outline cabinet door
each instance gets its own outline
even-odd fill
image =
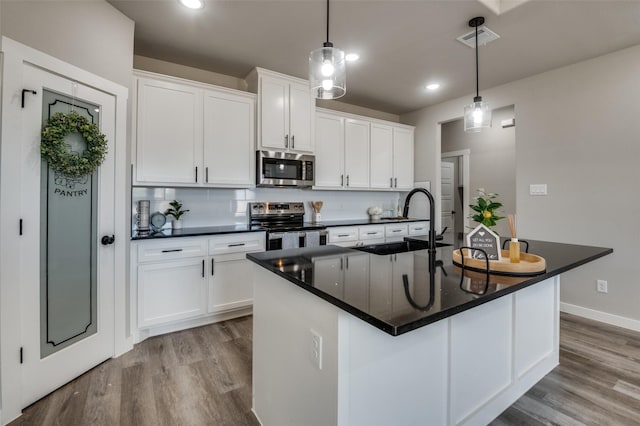
[[[145,327],[198,316],[206,312],[206,280],[204,270],[205,258],[192,258],[188,259],[139,265],[138,270],[138,327]]]
[[[342,256],[330,258],[320,259],[315,260],[313,266],[313,281],[315,287],[339,299],[344,298],[344,260]]]
[[[345,119],[345,147],[344,151],[345,159],[345,187],[350,188],[369,188],[369,139],[370,133],[369,122],[361,120],[349,119]]]
[[[222,186],[251,186],[255,183],[254,169],[255,160],[254,143],[254,103],[253,99],[230,94],[206,91],[204,97],[204,183]]]
[[[314,104],[315,100],[311,98],[308,84],[304,85],[295,83],[291,83],[289,87],[289,126],[290,130],[289,139],[289,149],[293,151],[310,152],[314,152],[313,135],[312,131],[313,125],[314,109]]]
[[[393,174],[393,130],[391,127],[375,123],[371,123],[371,128],[370,153],[371,157],[370,164],[370,187],[377,189],[390,189],[394,187]]]
[[[315,138],[317,142],[315,153],[315,186],[325,188],[341,188],[344,180],[343,162],[344,136],[343,118],[328,114],[316,113],[315,134]]]
[[[413,130],[401,128],[393,128],[393,150],[394,188],[405,190],[412,190],[414,179],[414,160],[413,156],[414,148],[414,134]]]
[[[344,300],[357,308],[366,312],[369,308],[369,254],[344,255]]]
[[[263,77],[261,78],[260,101],[260,144],[263,149],[275,149],[282,150],[286,149],[285,142],[289,136],[289,82],[280,79]]]
[[[197,171],[201,157],[202,143],[202,118],[201,95],[198,89],[185,85],[147,79],[138,79],[136,136],[136,181],[144,183],[196,183],[202,179],[198,174],[201,170]]]
[[[209,289],[208,312],[218,312],[252,305],[253,295],[253,270],[251,261],[244,258],[244,253],[240,253],[240,258],[233,260],[216,261],[215,257],[209,260],[209,272],[212,276],[210,283]]]

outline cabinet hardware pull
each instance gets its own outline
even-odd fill
[[[294,149],[295,147],[295,135],[292,135],[291,138],[291,148]]]
[[[205,181],[207,184],[209,179],[208,172],[208,167],[206,167],[205,170]]]
[[[390,181],[390,187],[393,188],[393,179],[391,176]]]
[[[344,176],[342,173],[341,178],[341,185],[339,186],[344,186]]]
[[[403,230],[397,229],[396,230],[392,230],[392,232],[400,232]]]
[[[394,178],[395,182],[395,188],[397,188],[397,178],[398,177]]]
[[[244,243],[235,243],[233,244],[228,244],[228,247],[236,247],[243,246],[246,244]]]
[[[184,249],[180,248],[178,249],[170,249],[162,250],[162,253],[176,252],[180,252]]]
[[[21,219],[23,218],[19,219],[19,235],[23,235],[23,219]]]
[[[197,184],[198,180],[198,168],[196,165],[195,170],[195,181]]]
[[[346,178],[346,185],[348,188],[349,184],[349,175],[347,175]]]
[[[289,140],[289,136],[287,135],[285,135],[285,148],[288,148]]]
[[[338,234],[338,237],[347,237],[350,235],[348,234]]]
[[[419,231],[425,229],[421,227],[417,227],[419,228],[414,228],[414,230]]]
[[[349,257],[346,257],[345,259],[346,267],[345,269],[349,269]]]
[[[373,235],[377,234],[377,232],[367,232],[367,235]]]
[[[204,279],[205,275],[205,261],[203,258],[202,263],[202,276]]]
[[[215,261],[213,257],[211,260],[211,275],[214,276],[214,263]]]
[[[340,261],[340,270],[343,270],[343,259],[341,256]]]

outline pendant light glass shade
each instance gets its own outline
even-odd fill
[[[478,132],[485,128],[490,128],[491,124],[492,112],[487,102],[482,101],[482,97],[478,96],[474,98],[474,102],[466,106],[464,110],[464,132]]]
[[[478,26],[482,25],[485,21],[483,17],[477,17],[469,20],[469,26],[474,27],[475,29],[475,43],[476,87],[476,95],[473,100],[473,102],[464,108],[464,132],[478,132],[485,128],[491,128],[491,117],[492,113],[487,102],[484,102],[479,94],[479,81],[478,48]]]
[[[346,64],[344,51],[333,47],[333,45],[329,40],[329,0],[326,1],[326,40],[321,48],[312,51],[309,56],[309,82],[311,91],[314,97],[320,99],[335,99],[344,96],[346,92]]]
[[[331,43],[326,42],[323,47],[312,51],[309,57],[309,77],[310,87],[315,97],[319,99],[335,99],[344,96],[346,92],[346,66],[345,53],[341,50],[333,47]]]

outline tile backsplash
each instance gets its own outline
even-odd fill
[[[310,221],[312,209],[307,202],[323,200],[324,204],[321,212],[323,220],[362,219],[368,217],[367,208],[374,206],[382,207],[384,214],[394,215],[400,198],[398,192],[354,191],[319,191],[304,189],[273,188],[227,189],[137,187],[132,189],[132,229],[136,230],[136,208],[138,200],[150,199],[150,212],[164,212],[169,206],[169,202],[175,199],[183,203],[183,208],[191,211],[183,216],[184,227],[214,226],[223,225],[246,224],[248,219],[246,209],[247,203],[257,201],[300,201],[305,203],[305,220]],[[166,228],[172,225],[168,217]]]

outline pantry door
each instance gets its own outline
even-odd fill
[[[114,352],[114,252],[111,237],[114,233],[114,185],[115,97],[31,65],[23,63],[23,86],[36,93],[27,93],[22,116],[22,152],[21,207],[24,226],[21,248],[22,382],[22,406],[27,406],[112,356]],[[97,125],[108,141],[108,153],[104,162],[90,175],[70,177],[55,171],[40,155],[40,132],[51,116],[57,112],[66,113],[74,111]],[[76,132],[65,137],[66,149],[80,156],[86,147],[86,141]]]

